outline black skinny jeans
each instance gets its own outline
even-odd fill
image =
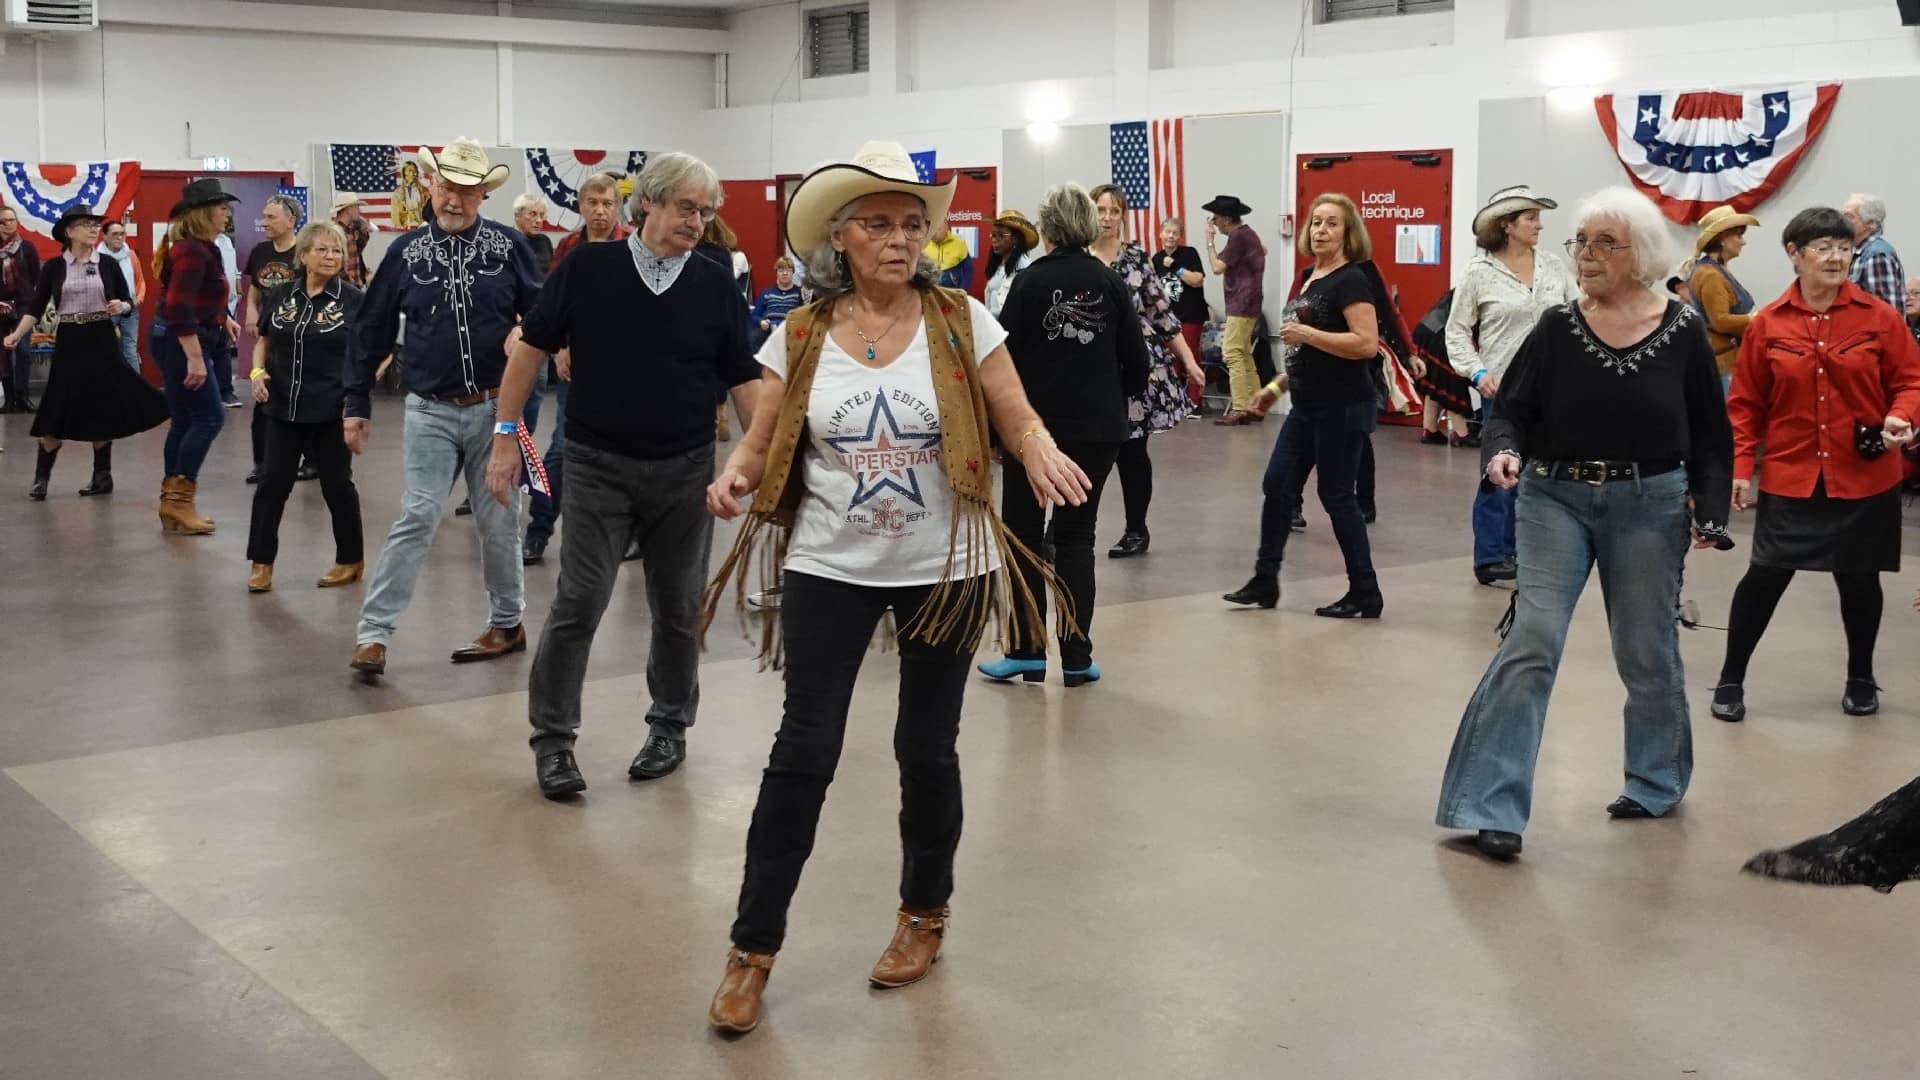
[[[951,642],[936,646],[905,637],[904,631],[934,590],[932,586],[889,588],[853,585],[798,573],[784,574],[781,612],[786,684],[784,715],[763,777],[748,836],[745,873],[731,940],[743,952],[776,953],[784,941],[789,905],[814,844],[819,815],[840,758],[854,685],[881,617],[891,608],[898,628],[900,683],[894,747],[901,785],[900,827],[903,855],[900,897],[904,905],[928,909],[945,906],[953,890],[953,863],[963,824],[961,780],[956,744],[964,692],[970,674],[972,650]]]
[[[343,420],[337,419],[316,423],[295,423],[268,415],[265,421],[265,455],[253,501],[247,555],[249,562],[273,564],[277,555],[279,526],[303,456],[318,471],[321,490],[331,516],[338,564],[364,562],[364,541],[360,505],[351,473],[352,456],[343,439]]]
[[[1769,624],[1778,603],[1796,572],[1782,567],[1752,565],[1736,588],[1729,617],[1727,652],[1719,680],[1721,684],[1744,684],[1750,659]],[[1848,649],[1847,678],[1873,680],[1873,658],[1885,600],[1877,572],[1833,573],[1839,593],[1842,620]]]
[[[1115,466],[1121,487],[1125,514],[1125,533],[1148,536],[1147,519],[1153,493],[1153,467],[1148,448],[1149,435],[1130,439],[1121,446]]]
[[[1063,670],[1084,672],[1092,662],[1091,628],[1095,602],[1094,547],[1101,494],[1121,448],[1121,443],[1061,443],[1059,448],[1087,474],[1092,486],[1085,503],[1079,506],[1066,505],[1053,507],[1051,529],[1054,552],[1054,568],[1074,608],[1072,613],[1081,633],[1060,638],[1059,645]],[[1025,469],[1010,455],[1004,464],[1002,518],[1005,525],[1028,549],[1038,554],[1049,528],[1047,514],[1034,497]],[[1020,569],[1044,621],[1049,601],[1040,567],[1023,562]],[[1015,659],[1041,659],[1046,655],[1043,644],[1028,642],[1006,654]]]
[[[1286,419],[1274,446],[1263,482],[1264,498],[1255,576],[1269,579],[1278,578],[1293,516],[1300,508],[1309,473],[1317,473],[1318,496],[1330,520],[1345,561],[1351,596],[1368,597],[1380,594],[1357,489],[1370,456],[1370,436],[1375,424],[1375,403],[1368,401],[1355,404],[1296,406]],[[1371,503],[1371,472],[1364,496]]]

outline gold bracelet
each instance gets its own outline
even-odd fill
[[[1021,436],[1016,448],[1016,455],[1024,459],[1026,441],[1037,434],[1047,434],[1044,425],[1036,425]]]

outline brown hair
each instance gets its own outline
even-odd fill
[[[167,254],[172,245],[189,236],[211,244],[222,231],[215,221],[215,211],[222,203],[188,208],[174,219],[154,252],[153,270],[157,277],[164,268]]]
[[[1372,258],[1372,244],[1363,219],[1355,203],[1348,196],[1338,193],[1325,193],[1315,198],[1299,228],[1296,240],[1298,253],[1309,258],[1313,257],[1310,237],[1312,220],[1315,212],[1323,205],[1334,205],[1342,210],[1344,221],[1343,251],[1348,262],[1361,262]]]
[[[579,185],[578,194],[582,196],[590,193],[601,192],[612,192],[615,196],[618,203],[620,179],[611,173],[605,172],[598,172],[588,177]]]
[[[1104,196],[1111,196],[1117,204],[1123,216],[1120,223],[1120,235],[1125,237],[1127,224],[1126,215],[1129,209],[1129,203],[1124,190],[1117,186],[1109,183],[1096,186],[1088,194],[1090,201],[1097,206],[1098,201]]]
[[[1507,228],[1532,208],[1527,208],[1484,221],[1474,234],[1476,246],[1490,253],[1497,253],[1504,248],[1508,240]]]
[[[795,269],[795,264],[793,260],[787,256],[783,255],[776,259],[773,265],[776,272],[783,270],[791,272]]]
[[[1721,259],[1724,241],[1735,236],[1743,236],[1748,228],[1743,225],[1726,229],[1715,235],[1711,241],[1704,246],[1702,253],[1717,260]]]
[[[736,235],[720,216],[716,216],[706,225],[703,235],[703,242],[717,245],[732,253],[738,250],[738,241]]]

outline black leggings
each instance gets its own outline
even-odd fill
[[[1735,590],[1730,614],[1727,652],[1719,680],[1721,684],[1743,684],[1749,661],[1795,571],[1789,569],[1756,565],[1751,566]],[[1877,572],[1837,573],[1833,574],[1839,593],[1842,619],[1848,648],[1847,679],[1873,680],[1873,654],[1883,610],[1883,594]]]
[[[1072,612],[1081,634],[1069,634],[1057,642],[1065,671],[1085,671],[1092,662],[1091,628],[1096,598],[1094,547],[1098,511],[1102,492],[1120,447],[1115,443],[1062,442],[1059,449],[1081,467],[1093,485],[1081,506],[1062,505],[1046,510],[1034,498],[1026,472],[1018,461],[1009,456],[1003,466],[1002,519],[1007,529],[1035,554],[1040,553],[1044,538],[1052,538],[1054,570],[1073,606]],[[1049,601],[1041,568],[1023,560],[1020,570],[1044,621]],[[1043,659],[1047,653],[1043,643],[1025,641],[1005,654],[1016,659]]]
[[[1153,494],[1153,467],[1148,450],[1148,437],[1131,438],[1121,445],[1116,464],[1116,469],[1121,486],[1125,513],[1125,533],[1148,536],[1147,517]]]

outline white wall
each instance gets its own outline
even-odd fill
[[[943,0],[910,0],[900,5],[909,67],[900,83],[901,90],[922,91],[1025,82],[1042,75],[1055,80],[1111,75],[1114,70],[1114,5],[1111,0],[973,0],[964,4]]]
[[[1828,12],[1857,9],[1894,7],[1892,0],[1778,0],[1609,0],[1593,3],[1565,3],[1560,0],[1514,0],[1512,26],[1515,36],[1540,36],[1635,28],[1667,27],[1805,14],[1810,11]]]

